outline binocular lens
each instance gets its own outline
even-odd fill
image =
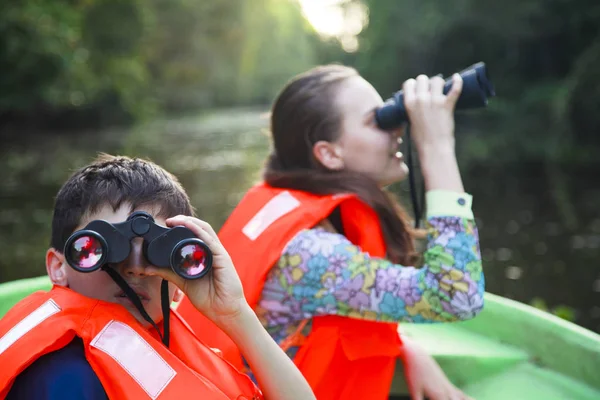
[[[81,270],[90,270],[96,267],[102,258],[104,251],[102,244],[95,236],[82,236],[73,241],[69,249],[68,258]]]
[[[206,262],[206,249],[199,244],[192,242],[179,247],[173,254],[172,261],[174,270],[181,275],[189,277],[197,277],[203,273],[207,267]]]
[[[112,224],[103,220],[93,220],[82,230],[77,231],[68,238],[64,247],[64,253],[66,260],[71,267],[80,272],[88,273],[107,266],[117,265],[127,260],[132,251],[131,240],[137,237],[143,238],[143,244],[141,250],[148,263],[159,268],[170,268],[184,279],[199,279],[208,273],[212,266],[212,252],[206,244],[195,236],[193,232],[182,226],[178,226],[171,228],[163,227],[156,224],[150,215],[144,212],[135,212],[124,223]]]

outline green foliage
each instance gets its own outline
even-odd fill
[[[345,54],[335,40],[321,41],[302,15],[297,0],[222,0],[214,2],[186,0],[26,0],[8,2],[0,16],[0,62],[4,67],[0,79],[0,114],[19,112],[37,116],[39,108],[53,112],[68,110],[108,113],[120,111],[139,118],[161,110],[181,112],[216,106],[267,104],[290,77],[318,63],[337,61],[353,65],[386,97],[400,88],[404,80],[419,73],[447,75],[480,60],[486,62],[498,94],[486,111],[466,113],[459,126],[459,155],[463,161],[503,163],[526,159],[579,163],[595,162],[600,140],[600,114],[596,112],[600,102],[600,4],[595,0],[509,0],[502,2],[487,0],[345,0],[347,8],[362,2],[368,8],[369,24],[359,36],[359,52]]]
[[[549,308],[545,300],[538,297],[531,300],[530,305],[540,310],[551,313],[554,315],[566,320],[572,322],[576,320],[576,311],[571,307],[564,305],[559,305],[553,308]]]
[[[70,110],[121,110],[138,118],[158,109],[178,111],[223,105],[249,104],[269,102],[284,82],[291,76],[316,64],[317,36],[300,13],[298,4],[292,0],[259,0],[251,2],[240,0],[222,0],[215,2],[184,0],[59,0],[51,2],[40,0],[25,0],[7,4],[0,15],[0,63],[4,66],[0,80],[0,114],[17,112],[33,116],[40,107],[51,112]]]
[[[4,67],[0,85],[0,112],[32,112],[41,107],[57,110],[72,109],[100,106],[106,99],[116,97],[119,103],[118,107],[135,114],[144,109],[145,88],[148,82],[146,69],[140,57],[140,41],[145,23],[141,14],[141,2],[125,0],[56,1],[26,0],[22,2],[12,2],[0,16],[0,61]]]
[[[600,115],[597,111],[600,104],[600,71],[597,67],[600,56],[600,3],[594,0],[537,0],[525,1],[459,0],[455,1],[427,0],[363,0],[369,6],[369,24],[360,35],[360,51],[356,58],[356,66],[380,91],[384,97],[401,88],[403,80],[421,73],[430,75],[442,73],[446,76],[478,61],[485,61],[498,94],[486,111],[470,113],[460,123],[459,140],[464,161],[470,160],[503,163],[525,159],[538,159],[572,163],[587,163],[595,160],[600,143]]]
[[[3,66],[3,72],[0,76],[0,111],[13,109],[23,110],[33,106],[38,101],[52,100],[56,103],[69,98],[70,93],[65,93],[61,99],[53,98],[52,85],[68,70],[67,66],[73,68],[83,60],[82,53],[77,51],[80,33],[77,27],[81,16],[73,7],[65,7],[66,3],[59,1],[47,5],[38,0],[25,0],[19,3],[13,2],[3,5],[3,11],[0,15],[0,62]]]
[[[265,103],[270,103],[275,95],[285,82],[294,75],[316,64],[315,50],[320,44],[316,35],[308,23],[300,13],[299,6],[296,2],[276,0],[256,0],[251,2],[244,2],[246,20],[244,32],[249,33],[245,37],[238,70],[239,88],[239,100],[247,102],[253,99]]]

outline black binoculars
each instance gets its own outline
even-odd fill
[[[487,75],[485,63],[479,62],[465,69],[459,73],[463,80],[463,87],[459,98],[455,107],[457,109],[464,109],[485,107],[488,102],[488,98],[495,95],[493,86]],[[408,118],[404,104],[403,91],[398,91],[390,98],[386,100],[384,105],[375,111],[375,119],[380,129],[385,130],[391,130],[399,127],[404,123],[408,121]],[[443,92],[446,95],[450,90],[452,86],[452,78],[445,81]]]
[[[170,268],[177,274],[185,279],[197,279],[207,274],[212,266],[212,253],[208,246],[186,227],[180,226],[168,228],[157,225],[152,216],[145,212],[139,211],[131,214],[124,223],[112,224],[103,220],[95,220],[86,225],[84,229],[74,232],[65,243],[64,254],[69,265],[76,270],[82,272],[92,272],[107,264],[117,264],[123,261],[129,256],[131,249],[131,240],[137,237],[143,237],[143,253],[149,263],[154,266],[164,268]]]

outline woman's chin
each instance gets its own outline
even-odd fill
[[[402,162],[400,166],[400,171],[398,175],[399,175],[398,181],[401,181],[407,178],[409,173],[409,168],[407,164],[403,162]]]
[[[391,185],[395,183],[403,181],[407,178],[409,173],[409,169],[406,163],[402,162],[399,166],[388,172],[387,176],[383,177],[380,181],[380,186],[383,187]]]

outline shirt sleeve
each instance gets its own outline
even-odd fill
[[[319,229],[303,230],[286,247],[278,264],[270,273],[259,305],[263,319],[267,319],[267,324],[289,323],[320,315],[339,315],[365,319],[392,322],[438,322],[464,320],[474,317],[483,308],[484,280],[476,226],[474,221],[468,214],[459,216],[441,216],[448,211],[439,206],[436,212],[427,219],[428,242],[424,257],[425,265],[419,268],[394,264],[385,259],[372,257],[350,242],[343,235]],[[470,199],[464,195],[466,203],[470,211]]]
[[[465,193],[461,193],[444,190],[431,190],[426,193],[427,214],[427,218],[434,217],[454,216],[466,219],[475,219],[472,210],[472,195]]]
[[[41,400],[109,400],[103,388],[99,379],[85,358],[83,345],[80,339],[76,339],[63,349],[44,356],[38,359],[17,377],[5,400],[13,400],[32,399]]]

